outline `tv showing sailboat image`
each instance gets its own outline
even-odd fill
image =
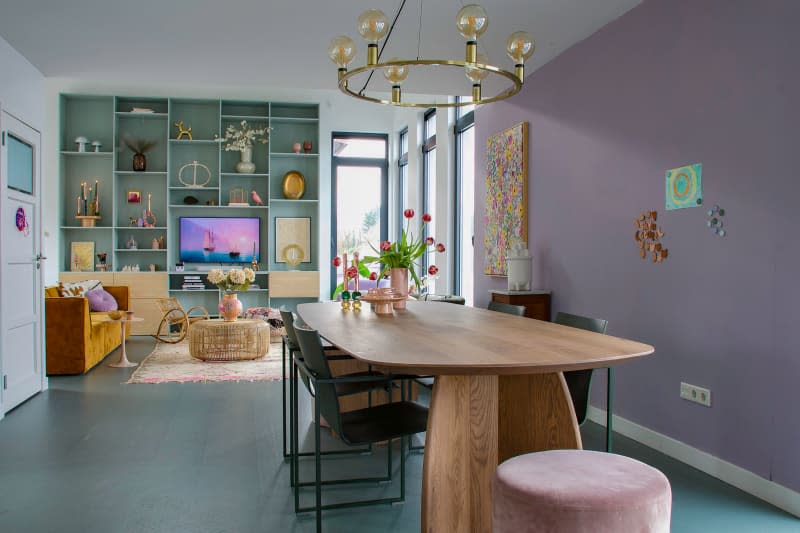
[[[260,240],[261,220],[256,217],[179,217],[179,261],[186,263],[250,263],[254,260],[260,262]]]

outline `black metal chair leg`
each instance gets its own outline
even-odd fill
[[[287,450],[287,417],[286,412],[287,408],[286,393],[287,393],[286,386],[287,377],[286,372],[286,343],[285,339],[282,339],[282,424],[283,422],[282,431],[282,437],[283,457],[286,458],[289,456],[289,450]]]
[[[321,466],[320,443],[321,438],[320,431],[320,402],[315,400],[315,482],[315,502],[316,524],[316,529],[317,533],[321,533],[321,514],[322,510],[321,493]]]
[[[612,453],[613,425],[613,369],[609,366],[607,369],[607,413],[606,436],[606,449],[607,453]]]

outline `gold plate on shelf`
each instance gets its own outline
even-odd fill
[[[282,191],[285,198],[290,199],[300,199],[304,195],[305,189],[305,179],[302,173],[295,170],[293,170],[286,173],[283,178],[282,185]]]

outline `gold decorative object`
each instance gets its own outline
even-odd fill
[[[295,267],[302,263],[305,258],[305,253],[301,247],[297,244],[290,244],[282,247],[280,254],[280,259],[284,262],[293,267]]]
[[[189,140],[193,140],[192,127],[184,128],[184,123],[182,120],[174,122],[174,126],[178,129],[178,133],[176,137],[177,140],[181,140],[185,137]]]
[[[304,175],[300,172],[295,170],[291,170],[284,175],[282,183],[282,191],[285,198],[290,199],[299,199],[303,197],[305,190],[305,180]]]
[[[185,164],[179,168],[178,177],[179,182],[184,186],[188,188],[204,188],[211,180],[211,172],[209,167],[197,161],[193,161],[190,163]],[[191,181],[184,180],[183,173],[188,167],[192,167],[192,176]],[[199,168],[206,172],[206,179],[198,183],[197,169]]]
[[[95,227],[97,221],[101,219],[100,212],[99,180],[96,178],[94,188],[90,187],[87,181],[80,182],[80,195],[77,196],[76,201],[77,208],[75,218],[80,221],[82,227]],[[94,198],[91,197],[94,190]]]
[[[459,32],[466,40],[465,60],[451,59],[392,59],[380,62],[378,42],[385,38],[381,52],[385,49],[393,27],[384,13],[376,9],[369,9],[359,16],[357,26],[359,33],[368,43],[366,64],[348,71],[348,66],[356,56],[356,45],[350,37],[342,35],[332,39],[328,49],[328,55],[338,68],[338,87],[344,93],[355,98],[375,103],[415,108],[450,107],[485,104],[506,99],[518,93],[524,82],[524,62],[531,57],[535,49],[534,41],[528,33],[520,31],[512,33],[506,41],[506,54],[515,62],[514,72],[489,64],[485,56],[477,53],[478,39],[486,30],[489,20],[485,10],[478,4],[470,4],[461,8],[456,17],[456,26]],[[407,102],[402,100],[401,86],[412,69],[440,66],[462,69],[471,86],[472,100],[462,99],[456,102],[419,101]],[[386,99],[377,94],[386,90],[382,87],[368,88],[369,79],[362,87],[352,89],[347,85],[351,79],[366,73],[371,76],[377,70],[382,70],[385,78],[391,85],[391,99]],[[492,96],[484,97],[482,93],[482,80],[491,74],[505,79],[512,85]],[[422,17],[420,13],[417,51],[420,45]],[[404,2],[394,20],[399,18],[403,11]]]

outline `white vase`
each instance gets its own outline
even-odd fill
[[[247,147],[240,151],[240,162],[236,164],[235,168],[237,173],[244,173],[251,174],[255,172],[256,166],[252,161],[252,147]]]

